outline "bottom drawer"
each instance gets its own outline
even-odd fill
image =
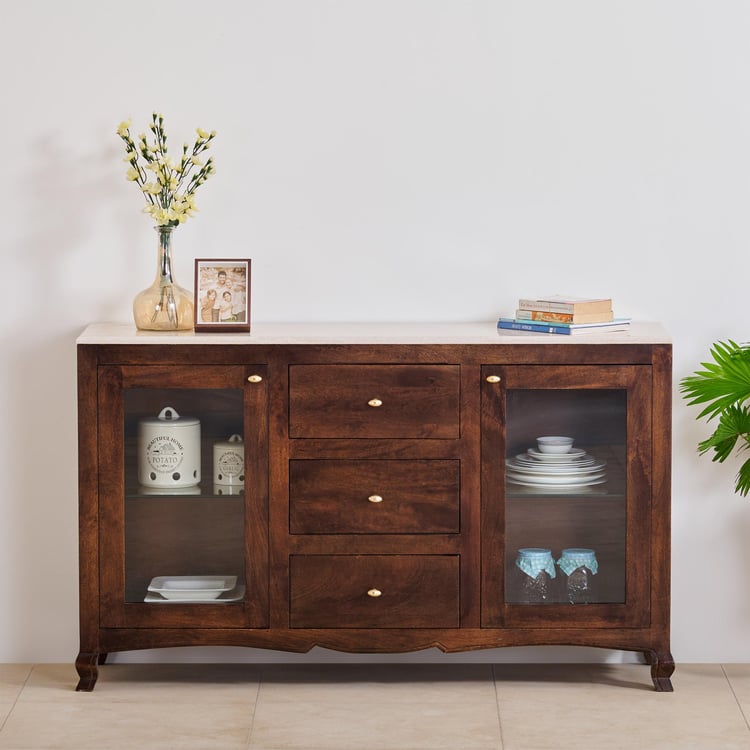
[[[459,626],[459,557],[455,555],[295,555],[290,558],[290,626],[294,628],[450,628]]]

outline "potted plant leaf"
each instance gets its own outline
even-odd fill
[[[746,403],[750,398],[750,343],[738,344],[730,340],[716,343],[711,348],[712,361],[701,363],[702,369],[681,380],[680,390],[689,405],[703,405],[703,409],[695,418],[710,421],[718,417],[718,423],[710,437],[698,443],[698,450],[701,455],[713,450],[713,461],[724,462],[737,447],[738,454],[750,447],[750,407]],[[735,492],[746,497],[750,489],[750,457],[741,466],[735,479]]]

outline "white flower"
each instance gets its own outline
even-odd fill
[[[130,135],[130,120],[121,122],[117,132],[125,143],[126,153],[124,161],[130,165],[125,178],[137,183],[148,202],[144,210],[159,225],[175,225],[183,223],[197,211],[192,193],[215,171],[211,158],[204,163],[198,156],[208,148],[217,131],[207,131],[201,128],[197,129],[198,138],[191,149],[188,143],[184,144],[179,164],[168,155],[162,114],[154,112],[149,128],[154,135],[150,144],[145,134],[140,134],[135,142]],[[151,171],[152,181],[146,182],[144,169]]]

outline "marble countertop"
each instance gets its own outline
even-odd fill
[[[138,331],[132,323],[95,323],[87,326],[77,339],[77,344],[87,345],[96,344],[180,345],[203,344],[227,345],[310,344],[314,345],[339,344],[541,344],[561,345],[582,344],[671,344],[671,337],[660,324],[651,322],[632,322],[626,331],[561,335],[497,330],[496,321],[482,322],[410,323],[391,322],[387,323],[364,322],[328,323],[307,322],[303,323],[252,323],[251,333],[215,333]]]

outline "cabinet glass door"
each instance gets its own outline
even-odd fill
[[[104,518],[99,546],[108,553],[102,556],[102,592],[109,604],[101,614],[108,625],[154,624],[192,626],[263,626],[267,624],[267,495],[266,400],[263,368],[201,367],[104,367],[101,410],[113,433],[103,434],[100,491]]]
[[[503,369],[501,379],[494,385],[485,378],[484,464],[492,467],[484,488],[487,501],[484,547],[489,565],[485,623],[511,625],[553,620],[561,623],[592,622],[614,626],[642,622],[646,616],[649,561],[647,542],[650,501],[646,470],[651,441],[648,404],[650,387],[647,368],[629,367],[485,367],[487,378]]]
[[[626,391],[597,389],[540,390],[515,388],[506,393],[505,560],[505,602],[514,604],[625,603],[626,515],[627,481],[626,473],[627,407]],[[537,442],[539,436],[573,438],[573,447],[568,450],[566,441],[545,440]],[[564,453],[547,451],[565,449]]]

